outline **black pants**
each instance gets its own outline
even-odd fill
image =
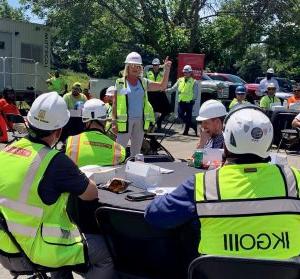
[[[161,113],[161,114],[157,120],[157,128],[160,129],[161,129],[162,122],[167,115],[171,112],[170,105],[167,97],[165,93],[166,92],[148,92],[148,99],[151,104],[153,108],[154,112],[158,112]]]
[[[195,101],[190,101],[192,102],[179,102],[178,107],[178,114],[179,118],[181,118],[185,124],[185,126],[184,133],[187,134],[190,128],[193,128],[195,131],[196,133],[197,129],[195,122],[193,125],[192,120],[192,113],[194,102]]]

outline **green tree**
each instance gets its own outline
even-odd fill
[[[276,63],[287,60],[285,70],[291,66],[297,69],[298,49],[295,41],[299,40],[296,31],[288,27],[289,23],[295,24],[299,15],[299,0],[280,0],[274,1],[264,0],[144,0],[40,0],[20,0],[23,4],[41,17],[47,17],[47,24],[53,29],[53,52],[57,65],[67,67],[105,77],[117,74],[122,67],[126,54],[131,51],[137,51],[141,53],[145,63],[149,63],[155,55],[163,58],[167,55],[171,56],[176,67],[176,57],[179,52],[190,52],[205,53],[207,65],[214,70],[232,72],[240,71],[246,75],[245,63],[251,58],[253,45],[262,43],[265,47],[266,55],[263,67],[272,60]],[[289,43],[290,39],[287,35],[296,36],[290,47]],[[292,65],[290,59],[285,58],[287,54],[294,59]],[[288,28],[290,33],[285,33]]]
[[[21,8],[14,8],[9,5],[7,1],[8,0],[0,0],[0,18],[6,18],[16,20],[26,20],[26,18],[24,15],[24,10]]]

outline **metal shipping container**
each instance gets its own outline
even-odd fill
[[[43,92],[47,89],[46,80],[50,71],[50,31],[46,26],[38,24],[11,20],[7,19],[0,19],[0,91],[2,91],[5,86],[10,86],[19,92],[33,92],[37,94]]]

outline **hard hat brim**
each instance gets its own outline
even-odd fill
[[[196,117],[196,121],[202,121],[211,119],[216,118],[224,117],[228,114],[221,114],[223,115],[219,115],[210,117],[206,117],[198,116]]]

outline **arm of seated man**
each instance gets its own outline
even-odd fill
[[[98,193],[97,188],[95,182],[89,179],[89,183],[85,191],[80,195],[79,196],[80,199],[85,200],[93,200],[97,198],[98,197]]]
[[[77,196],[83,200],[93,200],[97,198],[97,191],[95,183],[86,177],[86,175],[80,171],[76,164],[63,153],[59,153],[53,158],[48,167],[44,175],[44,176],[39,184],[38,191],[40,197],[45,204],[50,205],[54,204],[62,193],[69,193],[75,196]]]
[[[187,180],[176,188],[174,191],[169,194],[157,197],[150,203],[145,212],[145,217],[146,221],[154,226],[161,228],[166,229],[174,228],[188,222],[192,220],[196,221],[195,225],[199,226],[199,221],[197,216],[196,207],[194,199],[194,186],[195,180],[194,175]]]

